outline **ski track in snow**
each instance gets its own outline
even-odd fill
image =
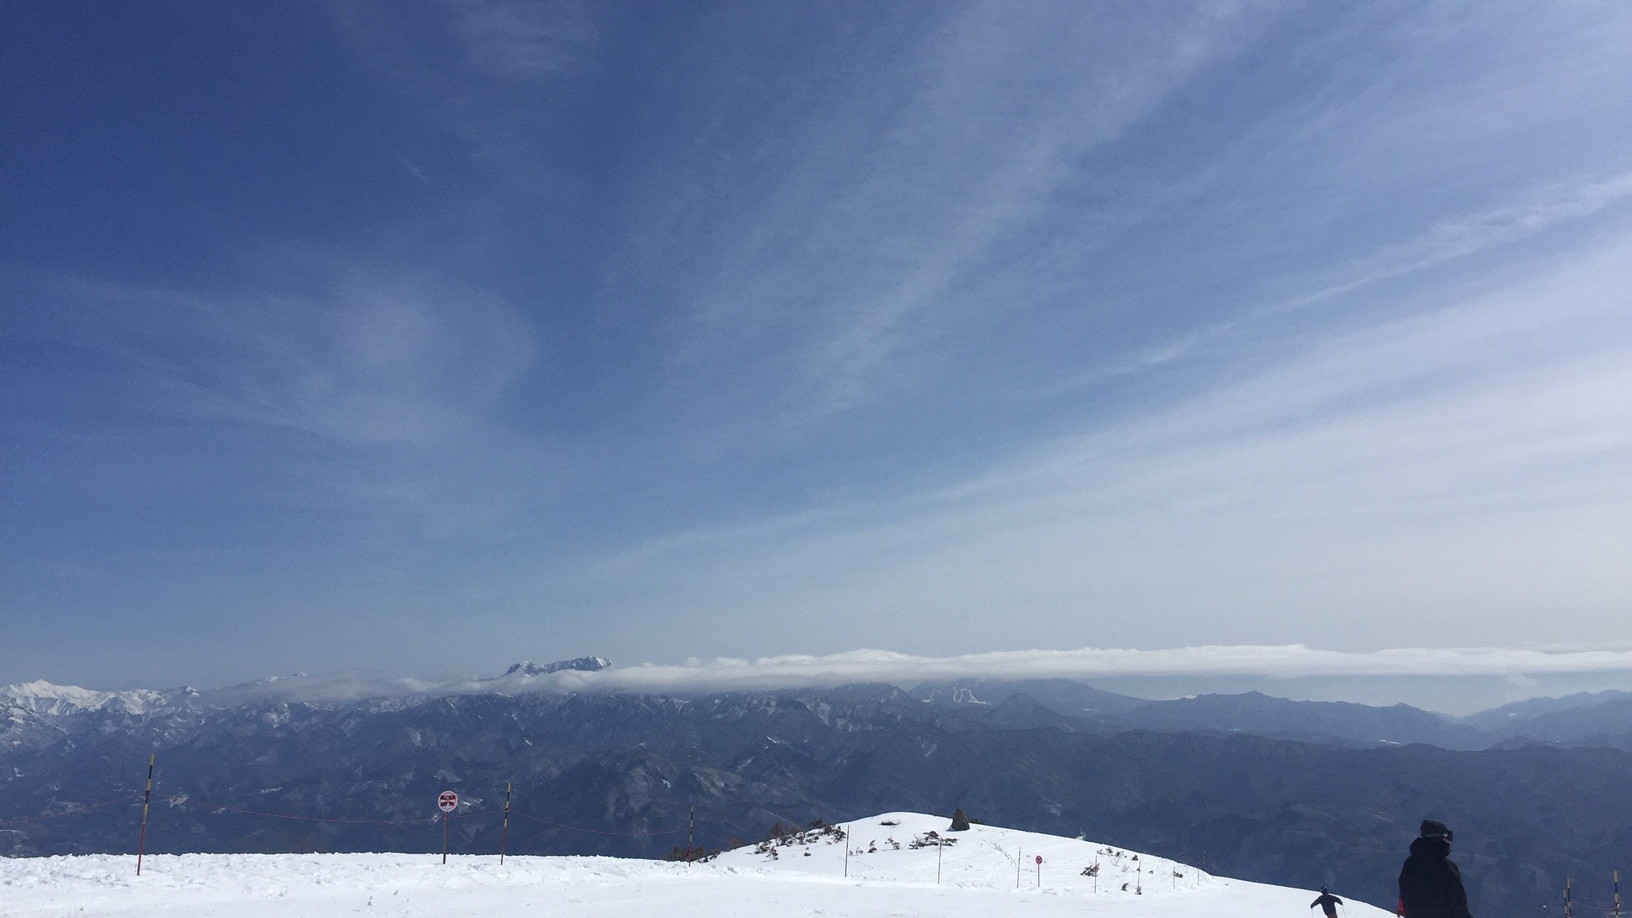
[[[382,918],[482,918],[523,910],[554,916],[724,918],[735,916],[804,916],[984,918],[1001,915],[1137,918],[1260,918],[1308,915],[1314,892],[1219,878],[1171,861],[1130,851],[1110,856],[1104,844],[987,826],[949,834],[945,817],[895,812],[842,825],[851,831],[847,873],[844,844],[830,838],[780,848],[776,859],[746,847],[697,864],[596,857],[557,857],[453,855],[444,866],[440,854],[148,855],[137,877],[134,856],[100,855],[0,860],[0,915],[4,918],[265,918],[367,916]],[[909,845],[931,829],[959,841],[941,850],[937,884],[937,849]],[[1344,918],[1381,918],[1389,913],[1351,901]],[[1098,884],[1081,870],[1098,860]]]

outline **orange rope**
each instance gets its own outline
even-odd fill
[[[516,813],[524,818],[558,827],[567,830],[592,834],[621,837],[647,837],[680,833],[689,830],[684,826],[672,829],[656,830],[641,832],[619,832],[593,829],[563,824],[547,818],[523,813]]]
[[[433,823],[441,821],[444,817],[440,815],[430,815],[412,818],[370,819],[339,817],[322,817],[275,813],[241,808],[188,798],[180,801],[172,801],[173,806],[195,806],[212,810],[288,820],[344,824],[408,824]],[[481,811],[447,816],[451,819],[462,819],[498,813],[498,809]]]
[[[168,801],[172,807],[190,807],[217,812],[233,813],[265,818],[332,824],[383,825],[433,824],[444,818],[441,814],[409,818],[365,818],[309,816],[250,809],[196,799],[171,797]],[[688,831],[688,826],[633,832],[624,832],[590,828],[563,823],[549,818],[511,810],[512,815],[573,832],[606,836],[638,838],[677,834]],[[129,795],[101,803],[64,812],[0,821],[0,827],[26,824],[84,814],[137,799],[141,795]],[[449,815],[448,819],[466,819],[502,814],[502,810],[490,809]]]
[[[76,816],[102,809],[132,800],[140,799],[141,795],[132,794],[104,802],[57,813],[42,814],[37,816],[1,821],[0,826],[10,826],[34,823],[71,816]]]

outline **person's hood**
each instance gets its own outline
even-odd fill
[[[1414,857],[1447,857],[1450,850],[1450,843],[1442,838],[1419,837],[1410,844],[1410,854]]]

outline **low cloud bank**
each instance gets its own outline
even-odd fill
[[[210,704],[238,704],[266,701],[315,703],[450,694],[553,692],[610,692],[695,693],[819,688],[859,683],[887,683],[907,688],[930,681],[1066,679],[1075,680],[1246,678],[1276,680],[1424,677],[1442,680],[1497,678],[1522,687],[1553,677],[1589,676],[1632,679],[1632,650],[1521,650],[1497,648],[1401,648],[1358,653],[1312,649],[1302,645],[1237,645],[1144,650],[1099,648],[1005,651],[935,658],[868,649],[830,655],[787,655],[752,659],[720,658],[673,665],[643,664],[592,671],[570,670],[534,675],[518,672],[501,676],[434,680],[386,677],[364,672],[289,675],[200,692],[179,689],[176,694]],[[37,707],[55,698],[86,707],[78,688],[43,682],[0,687],[0,698]],[[117,693],[128,706],[141,701],[139,691]]]
[[[1356,653],[1312,649],[1301,645],[1209,646],[1157,650],[1103,649],[1006,651],[948,657],[921,657],[885,651],[863,650],[825,656],[791,655],[753,659],[692,660],[683,665],[645,664],[596,672],[561,672],[524,680],[532,687],[570,691],[656,691],[689,692],[820,687],[862,682],[880,682],[909,686],[922,682],[955,679],[1019,680],[1064,678],[1089,681],[1099,678],[1183,676],[1239,676],[1281,678],[1396,676],[1466,677],[1530,677],[1565,674],[1632,672],[1632,650],[1600,651],[1552,651],[1491,648],[1395,649]]]

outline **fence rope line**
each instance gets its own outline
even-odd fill
[[[0,820],[0,827],[4,827],[37,823],[55,819],[85,814],[130,801],[141,799],[142,795],[138,794],[132,794],[110,800],[57,813],[44,813],[36,816],[24,817],[16,819]]]
[[[682,833],[688,831],[688,827],[682,826],[672,829],[649,830],[638,832],[622,832],[594,829],[561,823],[548,818],[517,811],[513,811],[513,815],[517,815],[533,821],[543,823],[567,830],[592,834],[621,837],[649,837]]]
[[[200,807],[205,809],[296,821],[350,824],[376,824],[407,825],[438,822],[445,817],[441,815],[429,815],[422,817],[375,819],[340,817],[325,817],[278,813],[248,809],[189,798],[172,802],[172,806]],[[687,827],[631,832],[623,832],[582,827],[512,809],[511,815],[571,831],[619,837],[643,837],[674,834],[687,831]],[[462,820],[503,814],[502,809],[488,809],[463,813],[449,814],[446,818],[453,820]]]
[[[386,818],[331,817],[272,812],[213,802],[192,797],[175,795],[164,799],[171,808],[189,808],[217,813],[229,813],[289,821],[357,825],[409,825],[438,823],[445,818],[456,821],[501,815],[504,811],[497,808],[450,814],[430,814],[425,816]],[[511,809],[512,815],[567,831],[607,836],[632,838],[665,836],[688,832],[688,826],[631,832],[597,829],[561,822],[555,819]],[[27,824],[85,814],[142,798],[138,793],[63,812],[0,821],[0,827]]]
[[[175,794],[162,799],[171,808],[187,808],[208,813],[230,813],[261,818],[338,825],[433,825],[445,819],[456,821],[502,815],[504,810],[497,808],[450,814],[432,814],[416,817],[375,818],[313,816],[253,809],[198,799],[189,795]],[[570,832],[612,837],[635,838],[654,838],[692,832],[700,840],[722,843],[736,840],[735,836],[722,837],[687,825],[630,832],[593,828],[567,823],[548,817],[511,809],[510,815]],[[20,826],[85,814],[141,799],[142,794],[131,794],[66,811],[0,821],[0,827]]]
[[[182,800],[169,800],[172,807],[199,807],[204,809],[295,821],[302,821],[345,824],[415,824],[440,822],[445,816],[440,815],[429,815],[421,817],[380,819],[376,818],[328,817],[278,813],[242,808],[190,798]],[[448,816],[452,819],[462,819],[495,814],[500,810],[485,810]]]

